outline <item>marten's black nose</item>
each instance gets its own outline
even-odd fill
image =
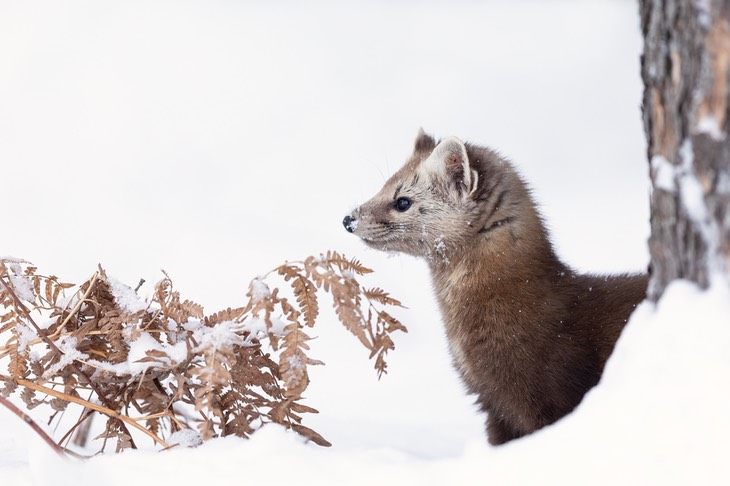
[[[353,233],[353,232],[355,228],[355,219],[349,215],[345,216],[343,220],[343,224],[345,228],[348,232]]]

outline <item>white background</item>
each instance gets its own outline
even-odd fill
[[[370,197],[409,155],[419,126],[439,137],[451,135],[495,148],[512,160],[533,188],[561,258],[579,270],[600,272],[641,271],[648,265],[648,169],[641,116],[639,7],[632,1],[283,2],[243,1],[18,1],[0,0],[0,179],[2,190],[0,254],[22,257],[68,282],[87,279],[101,263],[108,273],[133,286],[144,277],[143,295],[166,269],[183,296],[203,304],[208,312],[241,304],[249,280],[281,263],[332,249],[358,258],[376,271],[368,283],[386,288],[409,307],[397,313],[410,332],[397,337],[387,376],[378,382],[365,350],[326,311],[318,322],[312,355],[328,364],[313,371],[307,403],[322,412],[305,422],[336,445],[325,453],[274,430],[244,445],[231,440],[165,456],[171,470],[184,459],[189,464],[248,454],[267,464],[267,450],[294,462],[299,456],[332,465],[327,458],[336,457],[340,468],[368,465],[371,476],[407,464],[405,478],[426,464],[440,464],[445,475],[464,461],[480,464],[486,451],[482,420],[452,369],[424,263],[406,256],[391,257],[367,248],[341,227],[342,216]],[[0,410],[0,420],[19,436],[0,437],[1,471],[44,484],[38,465],[50,460],[14,417]],[[126,474],[154,474],[156,456],[129,456],[139,468],[114,457],[89,463],[55,479],[102,473],[123,482]]]

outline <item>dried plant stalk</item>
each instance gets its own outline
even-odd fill
[[[302,414],[318,412],[300,402],[309,382],[308,366],[323,364],[310,356],[308,328],[314,327],[320,314],[320,299],[323,292],[331,295],[338,320],[369,350],[379,377],[386,372],[385,354],[394,348],[391,333],[407,329],[384,309],[402,304],[379,288],[364,289],[355,278],[372,272],[356,260],[349,260],[335,251],[296,262],[289,262],[250,282],[243,305],[206,315],[202,306],[180,297],[167,273],[156,285],[149,301],[141,300],[133,289],[108,276],[101,267],[90,279],[78,286],[61,282],[57,277],[39,275],[35,266],[20,259],[0,259],[0,344],[0,359],[7,362],[7,374],[0,373],[0,396],[18,395],[29,409],[45,403],[55,411],[63,411],[70,405],[80,409],[84,418],[93,411],[107,416],[101,450],[109,440],[116,441],[116,451],[135,446],[130,430],[138,430],[162,448],[169,448],[166,436],[185,430],[197,440],[229,435],[248,437],[266,423],[280,423],[320,445],[330,445],[321,435],[302,424]],[[73,428],[62,435],[70,438]],[[81,398],[81,391],[92,397]],[[34,320],[31,313],[41,316]]]
[[[57,453],[63,457],[64,452],[48,435],[44,430],[25,413],[4,397],[0,396],[0,404],[15,414],[31,427],[32,430],[38,435]]]

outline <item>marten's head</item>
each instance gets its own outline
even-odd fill
[[[474,238],[495,231],[502,231],[514,221],[510,191],[525,188],[506,162],[490,150],[465,144],[456,137],[449,137],[437,142],[421,130],[416,140],[413,154],[403,167],[390,178],[376,195],[343,219],[346,230],[355,234],[371,247],[386,251],[397,251],[427,258],[433,262],[448,262],[451,257],[474,243]]]

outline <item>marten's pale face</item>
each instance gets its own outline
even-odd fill
[[[475,234],[472,221],[476,212],[476,204],[471,197],[478,182],[476,173],[469,168],[465,146],[457,138],[450,137],[428,152],[416,150],[412,157],[397,173],[392,176],[375,196],[344,218],[343,224],[348,231],[358,236],[371,247],[385,251],[396,251],[427,258],[432,261],[448,262],[450,257],[469,236]]]

